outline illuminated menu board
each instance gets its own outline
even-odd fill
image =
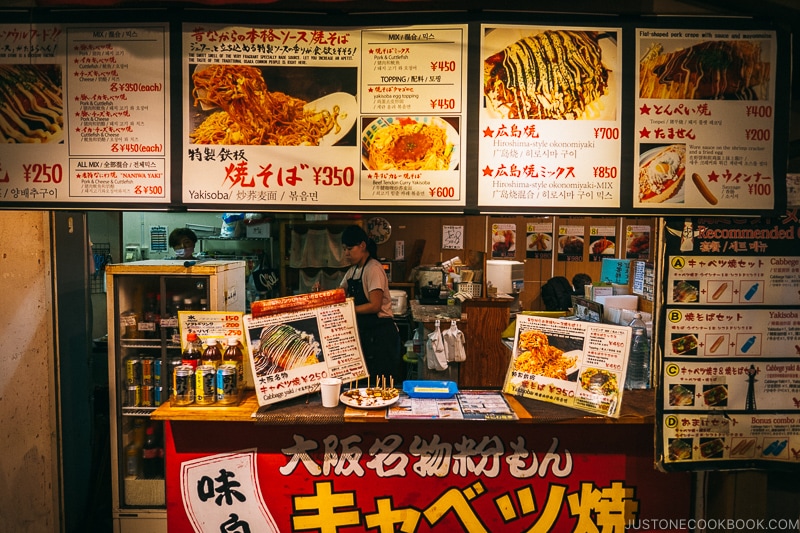
[[[776,39],[774,32],[754,31],[655,29],[638,29],[635,56],[641,58],[637,75],[634,157],[636,161],[632,192],[634,207],[651,208],[656,207],[665,212],[689,208],[770,209],[774,207],[776,186],[773,161],[775,105]]]
[[[186,24],[183,33],[184,67],[188,82],[183,90],[185,111],[183,203],[225,203],[301,207],[353,205],[366,201],[373,205],[465,205],[466,73],[466,26],[408,27],[381,30],[251,27]]]
[[[611,209],[620,207],[621,100],[622,54],[621,29],[483,25],[481,29],[481,73],[479,123],[478,203],[480,207],[522,206],[536,208],[564,208],[578,205]]]
[[[51,204],[100,203],[152,204],[167,201],[169,197],[169,147],[168,124],[163,118],[169,115],[168,41],[166,24],[136,26],[108,25],[96,26],[0,24],[0,85],[4,110],[0,122],[0,201],[9,204],[30,202]]]

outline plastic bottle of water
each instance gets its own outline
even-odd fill
[[[632,329],[631,343],[627,374],[625,384],[625,389],[647,389],[650,385],[650,362],[651,356],[650,345],[645,324],[640,313],[636,313],[629,325]]]

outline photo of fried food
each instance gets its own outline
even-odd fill
[[[692,281],[681,280],[674,283],[673,290],[673,300],[676,302],[687,303],[698,302],[699,294],[698,282]]]
[[[694,405],[694,385],[687,385],[677,384],[670,387],[669,396],[669,406],[690,406]]]
[[[458,161],[454,157],[458,140],[456,130],[440,117],[382,117],[375,120],[366,128],[362,137],[362,159],[367,170],[446,170],[453,169]]]
[[[602,254],[605,255],[613,255],[615,252],[615,243],[611,240],[603,237],[591,243],[591,253],[598,255]]]
[[[567,380],[567,371],[577,363],[577,356],[566,356],[563,350],[551,345],[546,334],[537,330],[520,331],[519,340],[519,353],[513,364],[514,370],[526,373],[563,380]]]
[[[27,64],[11,65],[0,65],[0,143],[51,143],[60,142],[63,138],[63,119],[64,109],[62,89],[62,73],[60,65],[48,64]]]
[[[584,239],[581,237],[570,235],[566,235],[559,238],[558,245],[559,243],[559,253],[570,255],[583,255]]]
[[[253,358],[257,375],[264,375],[308,365],[317,364],[320,360],[320,347],[313,334],[301,331],[287,324],[280,324],[263,328],[260,337],[260,342],[254,353]]]
[[[638,190],[639,200],[644,203],[662,203],[677,197],[683,186],[685,179],[685,144],[675,144],[664,147],[653,148],[644,153],[640,160]]]
[[[704,390],[703,395],[704,401],[707,406],[726,406],[727,404],[728,393],[727,386],[723,385],[717,385],[708,387],[704,386]]]
[[[649,233],[630,232],[627,236],[626,245],[626,253],[636,255],[647,253],[649,252]]]
[[[592,368],[586,368],[579,377],[579,381],[583,389],[589,392],[610,396],[616,394],[619,389],[616,375],[604,369]]]
[[[721,458],[724,447],[724,441],[719,438],[712,438],[710,439],[701,439],[700,447],[700,455],[704,458],[708,459],[715,458]]]
[[[670,460],[674,461],[687,460],[692,458],[692,443],[682,439],[670,439],[668,447],[668,456]]]
[[[692,334],[688,335],[682,335],[671,340],[671,344],[673,353],[679,355],[696,355],[696,351],[698,346],[698,340],[696,336]]]
[[[719,100],[766,100],[770,71],[770,63],[761,60],[762,51],[760,43],[755,41],[707,41],[666,53],[661,43],[653,43],[640,60],[639,88],[641,98]]]
[[[193,144],[300,146],[318,146],[325,135],[339,129],[340,108],[335,105],[329,109],[306,110],[307,101],[276,91],[269,91],[261,69],[252,66],[215,64],[198,66],[192,74],[192,94],[194,107],[204,110],[220,109],[211,113],[188,135]]]
[[[597,101],[608,93],[610,69],[605,65],[598,32],[588,31],[549,30],[536,34],[525,36],[486,58],[484,62],[484,90],[487,106],[502,118],[511,119],[589,119],[600,118]]]
[[[532,233],[527,235],[527,249],[531,251],[552,251],[552,238],[549,234],[543,233]]]

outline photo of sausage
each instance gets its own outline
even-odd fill
[[[699,174],[693,172],[692,176],[692,180],[696,187],[703,197],[709,204],[714,205],[718,204],[718,200],[712,192]]]
[[[725,338],[725,336],[724,335],[720,335],[714,342],[709,349],[709,353],[713,354],[714,353],[719,349],[723,342]]]
[[[716,301],[717,300],[723,295],[725,291],[728,287],[728,283],[727,282],[723,282],[713,293],[711,297],[712,299]]]

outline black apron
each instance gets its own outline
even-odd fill
[[[377,313],[362,314],[356,314],[356,319],[362,350],[370,376],[375,377],[384,376],[388,380],[393,377],[400,382],[402,374],[401,369],[400,339],[398,330],[392,318],[380,318]],[[368,295],[364,291],[362,266],[360,275],[347,280],[347,295],[353,297],[355,305],[361,305],[369,303]]]

